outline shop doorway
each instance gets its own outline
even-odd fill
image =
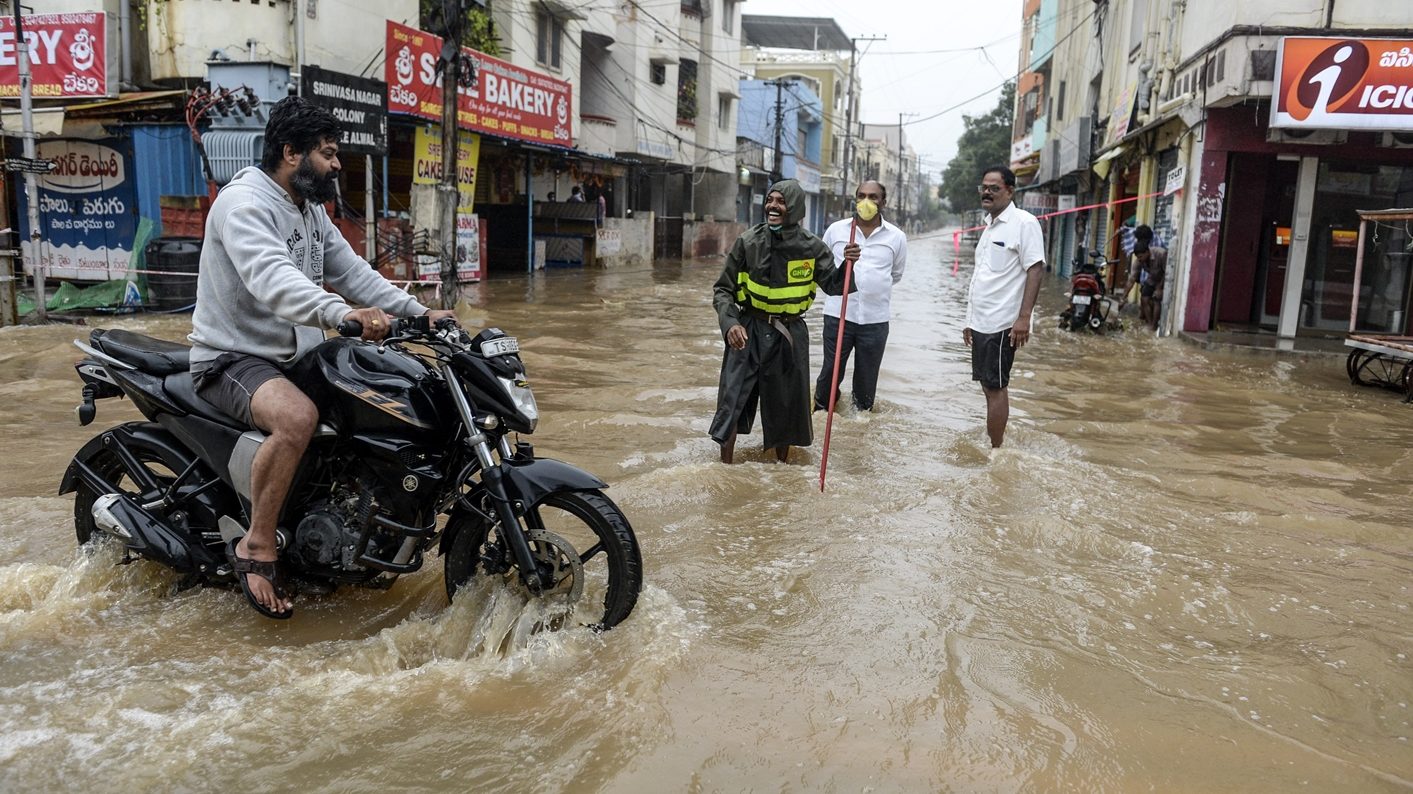
[[[1223,221],[1214,294],[1214,327],[1277,330],[1290,256],[1300,162],[1267,155],[1235,153],[1229,159]]]
[[[1257,264],[1256,289],[1251,313],[1262,328],[1275,329],[1278,323],[1289,260],[1299,161],[1278,160],[1273,165],[1264,200]]]

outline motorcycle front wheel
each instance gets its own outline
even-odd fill
[[[597,630],[609,629],[626,619],[633,609],[642,586],[642,566],[640,549],[626,516],[608,497],[597,491],[553,494],[528,511],[524,520],[527,538],[538,561],[554,570],[555,584],[549,594],[574,594],[573,614],[579,622]],[[518,569],[499,532],[499,524],[489,525],[479,515],[455,516],[446,531],[456,533],[444,559],[447,596],[454,600],[458,591],[476,576],[502,576],[510,586],[521,587]]]

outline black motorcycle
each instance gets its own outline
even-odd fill
[[[1116,318],[1116,301],[1108,295],[1105,285],[1109,262],[1098,250],[1089,252],[1090,261],[1084,262],[1082,249],[1076,254],[1074,271],[1068,295],[1070,303],[1059,316],[1059,327],[1063,330],[1077,331],[1088,330],[1098,333],[1119,329],[1119,322]]]
[[[515,581],[556,615],[554,626],[576,622],[605,630],[629,617],[642,586],[641,552],[627,517],[603,492],[605,482],[566,463],[536,456],[530,443],[509,436],[534,432],[539,413],[514,338],[492,327],[471,338],[453,320],[398,319],[381,345],[355,339],[363,330],[353,321],[292,364],[287,373],[320,407],[320,422],[290,489],[276,533],[283,565],[299,591],[325,593],[342,584],[386,589],[400,576],[419,570],[430,552],[441,553],[449,599],[478,576]],[[97,329],[76,368],[84,384],[77,412],[83,426],[94,420],[97,399],[127,396],[150,421],[121,424],[94,437],[77,453],[63,477],[60,493],[75,492],[75,527],[81,545],[100,535],[117,538],[125,547],[125,561],[142,556],[182,573],[180,587],[239,584],[224,552],[226,544],[244,534],[250,515],[250,468],[265,435],[233,421],[196,395],[189,369],[189,347],[121,330]]]

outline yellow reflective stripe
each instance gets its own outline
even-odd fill
[[[801,314],[811,306],[815,295],[816,287],[813,282],[779,287],[767,287],[751,279],[748,273],[742,271],[738,276],[737,301],[768,313],[783,314]]]

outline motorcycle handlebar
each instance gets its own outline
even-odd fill
[[[389,336],[400,336],[410,330],[414,331],[419,330],[426,332],[428,328],[425,317],[406,317],[394,319],[389,330]],[[336,331],[340,336],[349,337],[360,337],[363,332],[363,324],[357,320],[348,319],[340,322],[336,327]],[[435,324],[439,330],[458,325],[455,319],[448,317],[444,317]]]

